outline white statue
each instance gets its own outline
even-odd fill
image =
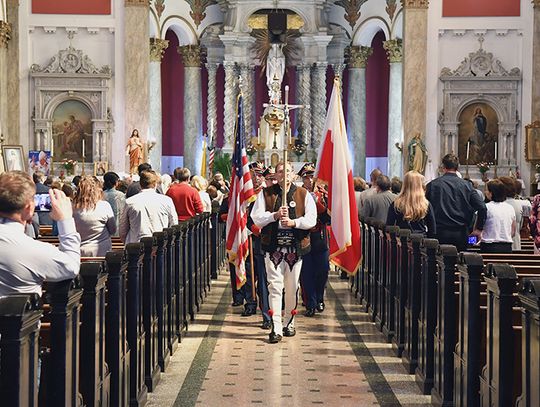
[[[272,45],[267,58],[266,74],[267,78],[267,85],[270,90],[272,87],[272,82],[274,81],[274,77],[277,78],[280,88],[284,76],[285,68],[285,57],[282,50],[283,44],[272,44]]]

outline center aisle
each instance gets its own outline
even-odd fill
[[[261,316],[241,317],[242,307],[232,308],[230,289],[223,274],[212,286],[212,290],[194,324],[172,358],[169,370],[164,374],[154,393],[148,394],[150,406],[293,406],[339,405],[344,406],[428,406],[430,398],[422,395],[414,382],[414,377],[406,374],[398,358],[394,357],[391,346],[383,342],[383,338],[349,293],[346,283],[332,274],[328,290],[325,311],[312,318],[303,317],[301,306],[296,319],[296,337],[284,337],[280,344],[268,344],[268,331],[260,329]]]

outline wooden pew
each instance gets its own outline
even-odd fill
[[[408,295],[408,279],[407,281],[409,262],[408,258],[409,252],[408,241],[411,234],[410,230],[400,230],[399,233],[399,265],[396,276],[395,305],[395,322],[396,326],[395,330],[395,334],[393,338],[392,345],[397,357],[401,358],[405,347],[405,307]]]
[[[38,384],[37,380],[38,358],[38,343],[39,321],[42,315],[37,295],[18,295],[0,297],[0,399],[3,405],[10,406],[38,406]]]
[[[387,342],[391,342],[395,334],[396,324],[396,307],[395,303],[396,295],[396,284],[397,278],[401,265],[401,258],[400,254],[401,248],[401,242],[399,238],[399,228],[395,226],[386,226],[386,240],[388,247],[386,251],[386,269],[385,280],[383,288],[385,301],[382,331],[386,338]]]

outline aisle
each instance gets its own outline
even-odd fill
[[[231,307],[230,289],[224,275],[213,285],[212,291],[186,338],[173,356],[170,367],[154,393],[149,394],[149,406],[315,406],[319,405],[360,406],[420,406],[429,405],[429,396],[421,396],[412,376],[407,375],[399,360],[395,358],[389,344],[383,343],[381,335],[352,299],[345,282],[334,276],[330,279],[325,312],[309,319],[299,314],[296,321],[297,335],[274,345],[268,344],[268,332],[260,329],[260,315],[245,318],[240,316],[242,309]]]

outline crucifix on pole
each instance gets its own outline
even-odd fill
[[[265,108],[271,108],[267,114],[264,117],[274,132],[275,137],[283,124],[285,127],[283,145],[284,178],[282,187],[285,194],[288,186],[287,184],[288,180],[287,171],[287,160],[288,162],[287,154],[292,140],[291,136],[290,119],[290,110],[305,108],[309,109],[310,105],[291,105],[288,103],[289,95],[289,86],[285,85],[285,93],[284,104],[275,103],[263,104]]]

